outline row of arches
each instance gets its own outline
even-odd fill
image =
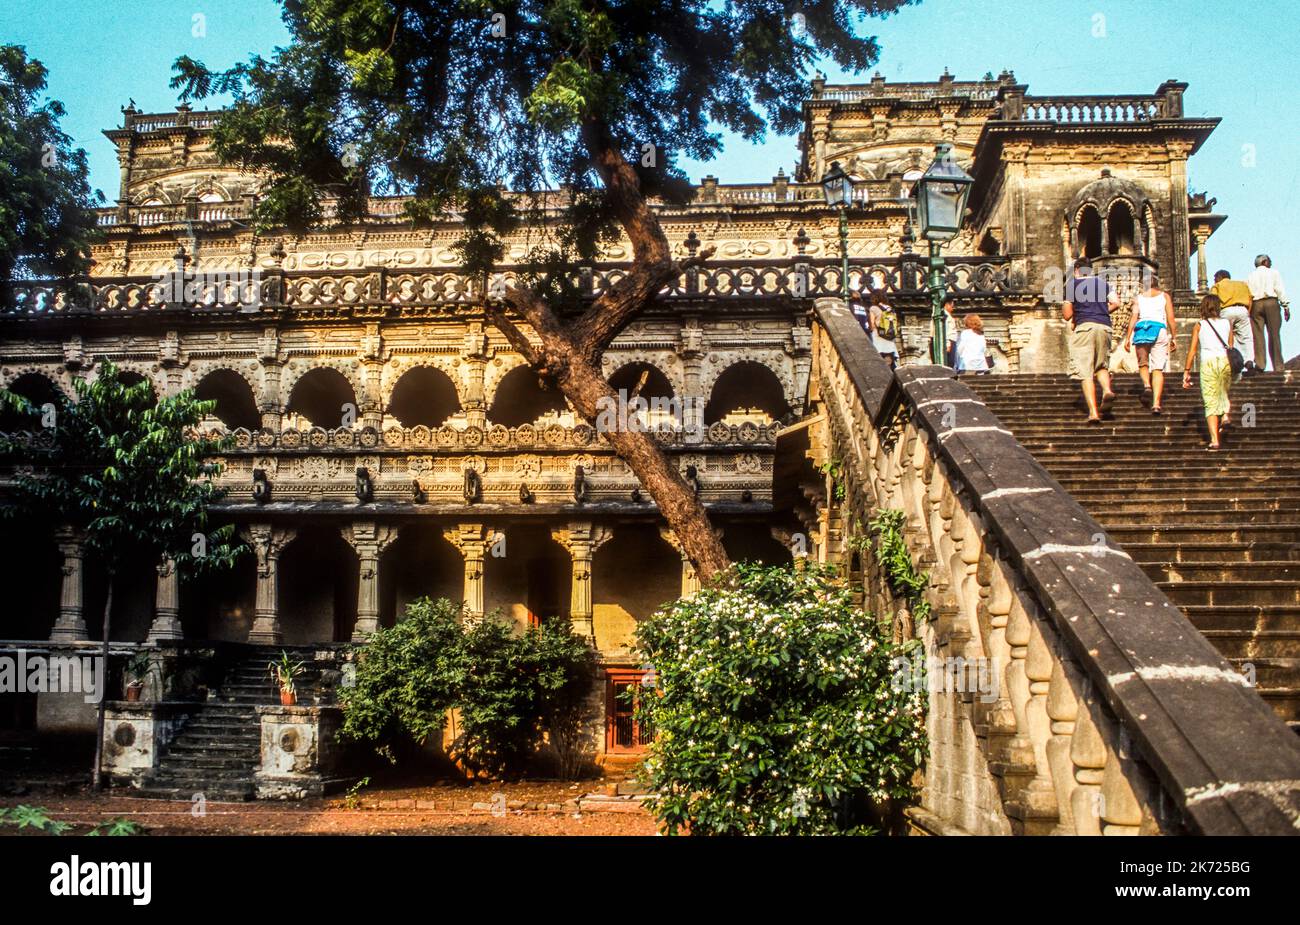
[[[754,361],[740,361],[724,370],[714,382],[703,411],[705,427],[719,421],[738,424],[742,419],[765,423],[787,419],[791,411],[782,382],[768,366]],[[393,425],[439,427],[464,411],[455,384],[445,371],[431,366],[417,366],[406,371],[394,386],[384,413]],[[294,382],[284,408],[290,428],[300,423],[333,429],[354,421],[359,399],[351,381],[337,369],[325,365],[307,371]],[[488,422],[513,428],[552,415],[564,415],[570,407],[561,392],[539,380],[530,367],[519,366],[506,373],[497,386],[486,412]],[[255,430],[262,426],[261,412],[249,381],[235,370],[222,368],[205,374],[195,387],[197,398],[215,401],[214,416],[228,428]],[[614,392],[646,399],[651,426],[657,409],[672,409],[678,398],[666,373],[650,363],[632,362],[617,369],[609,380]],[[40,373],[24,373],[8,386],[38,407],[48,402],[57,404],[64,396],[58,386]],[[0,415],[0,430],[21,429],[28,424],[11,410]],[[121,377],[128,382],[144,381],[144,375],[126,370]]]
[[[284,640],[289,646],[349,641],[356,623],[360,564],[357,554],[334,525],[303,526],[280,554],[277,570],[277,600]],[[682,558],[651,522],[615,525],[611,538],[597,549],[591,564],[593,623],[598,647],[607,651],[629,644],[636,624],[682,593]],[[501,612],[520,626],[569,616],[573,570],[571,557],[545,524],[504,524],[500,556],[488,554],[483,559],[484,610]],[[460,601],[464,592],[465,562],[437,523],[411,523],[383,553],[378,566],[380,625],[393,626],[409,602],[424,596]],[[0,622],[0,639],[47,640],[60,606],[61,557],[53,541],[37,542],[6,536],[0,571],[9,575],[15,598]],[[231,570],[180,584],[180,617],[186,639],[245,642],[252,630],[258,577],[253,556],[245,556]],[[119,573],[114,589],[113,639],[142,642],[152,622],[155,571],[144,559]],[[724,529],[724,543],[733,559],[788,564],[792,554],[766,531],[734,525]],[[91,639],[101,638],[100,619],[106,591],[106,577],[91,559],[84,562],[83,612]]]

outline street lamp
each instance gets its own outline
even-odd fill
[[[951,144],[941,143],[935,147],[935,159],[915,184],[912,195],[916,198],[920,235],[929,242],[929,286],[932,304],[932,362],[939,366],[943,363],[946,343],[946,322],[942,308],[944,297],[944,261],[941,250],[942,243],[952,239],[961,229],[968,197],[974,180],[962,170],[953,157]]]
[[[853,178],[841,169],[840,165],[838,161],[832,163],[830,168],[823,176],[821,183],[827,205],[839,209],[839,232],[842,261],[842,293],[846,303],[849,298],[848,235],[847,212],[852,200],[853,188]]]

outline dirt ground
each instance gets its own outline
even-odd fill
[[[343,797],[286,802],[208,803],[200,808],[189,803],[139,799],[113,791],[99,796],[86,790],[71,794],[38,793],[0,797],[0,806],[11,807],[21,804],[44,807],[53,818],[74,825],[69,834],[83,834],[96,824],[125,817],[142,826],[148,835],[312,835],[316,834],[648,836],[656,835],[655,819],[635,801],[601,795],[598,783],[528,781],[517,783],[449,783],[368,791],[351,800]],[[12,827],[0,826],[0,834],[20,834]]]

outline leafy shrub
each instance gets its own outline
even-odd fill
[[[653,666],[659,696],[641,697],[643,717],[658,731],[644,764],[648,784],[658,795],[649,804],[670,834],[686,829],[695,834],[816,834],[869,832],[874,815],[889,801],[913,797],[912,779],[926,752],[922,695],[892,684],[891,660],[912,651],[919,643],[892,644],[887,627],[853,605],[850,590],[837,582],[832,569],[808,564],[775,568],[740,564],[714,585],[673,603],[637,628],[638,646]]]
[[[389,761],[396,761],[395,745],[402,742],[420,743],[443,732],[449,710],[460,710],[458,728],[450,754],[471,771],[500,775],[521,771],[545,733],[549,735],[565,775],[574,774],[581,759],[581,708],[591,684],[593,661],[591,649],[562,622],[554,621],[520,634],[495,616],[470,623],[461,620],[460,608],[445,599],[433,602],[426,598],[408,604],[406,618],[393,627],[376,632],[357,650],[355,683],[341,692],[344,736],[372,743]]]
[[[466,673],[459,607],[444,599],[435,602],[423,597],[408,604],[404,619],[369,636],[365,645],[356,650],[354,683],[341,689],[340,702],[344,712],[341,732],[345,737],[374,744],[377,751],[391,761],[397,761],[392,746],[400,740],[421,743],[443,731],[448,711],[456,706]]]

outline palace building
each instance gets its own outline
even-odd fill
[[[597,752],[636,752],[642,745],[617,693],[643,672],[629,645],[636,622],[697,585],[691,564],[630,471],[595,429],[540,381],[482,314],[483,284],[457,269],[454,219],[416,230],[404,217],[401,198],[373,198],[366,219],[300,234],[256,234],[249,221],[260,179],[218,161],[211,146],[215,113],[182,108],[162,114],[125,109],[122,126],[104,132],[119,154],[120,188],[115,207],[101,210],[91,277],[73,284],[22,282],[0,312],[0,384],[40,403],[111,361],[164,395],[191,388],[217,404],[204,429],[233,438],[222,459],[220,516],[234,521],[253,550],[232,572],[191,586],[149,561],[122,578],[114,602],[114,643],[184,653],[239,653],[241,646],[299,647],[325,664],[337,647],[399,619],[407,602],[424,595],[462,600],[471,615],[499,611],[519,624],[563,618],[595,645],[603,674]],[[705,176],[689,206],[660,208],[661,222],[677,254],[716,249],[704,265],[683,274],[603,354],[610,384],[646,400],[631,406],[697,488],[733,557],[783,562],[795,551],[833,560],[846,526],[829,515],[826,482],[805,453],[815,357],[812,303],[842,293],[839,215],[825,204],[819,180],[836,163],[855,179],[847,242],[851,286],[883,288],[902,318],[902,363],[929,363],[930,324],[923,246],[912,230],[908,193],[943,141],[975,181],[964,231],[944,248],[947,287],[961,313],[980,313],[998,374],[1056,373],[1065,369],[1065,328],[1051,290],[1079,255],[1118,270],[1157,266],[1183,317],[1207,284],[1203,244],[1224,219],[1207,196],[1189,189],[1189,161],[1219,121],[1184,115],[1185,84],[1169,79],[1148,95],[1036,97],[1010,73],[969,82],[945,74],[935,82],[835,85],[813,80],[791,165],[766,183],[730,184]],[[105,577],[74,535],[55,525],[5,537],[5,644],[74,652],[96,641]],[[53,729],[93,726],[93,708],[45,694],[6,721]],[[593,295],[618,278],[631,257],[627,242],[610,245],[596,265],[572,268],[575,282]],[[513,281],[526,241],[515,240],[499,274]],[[156,748],[136,769],[153,767],[169,736],[155,713]]]

